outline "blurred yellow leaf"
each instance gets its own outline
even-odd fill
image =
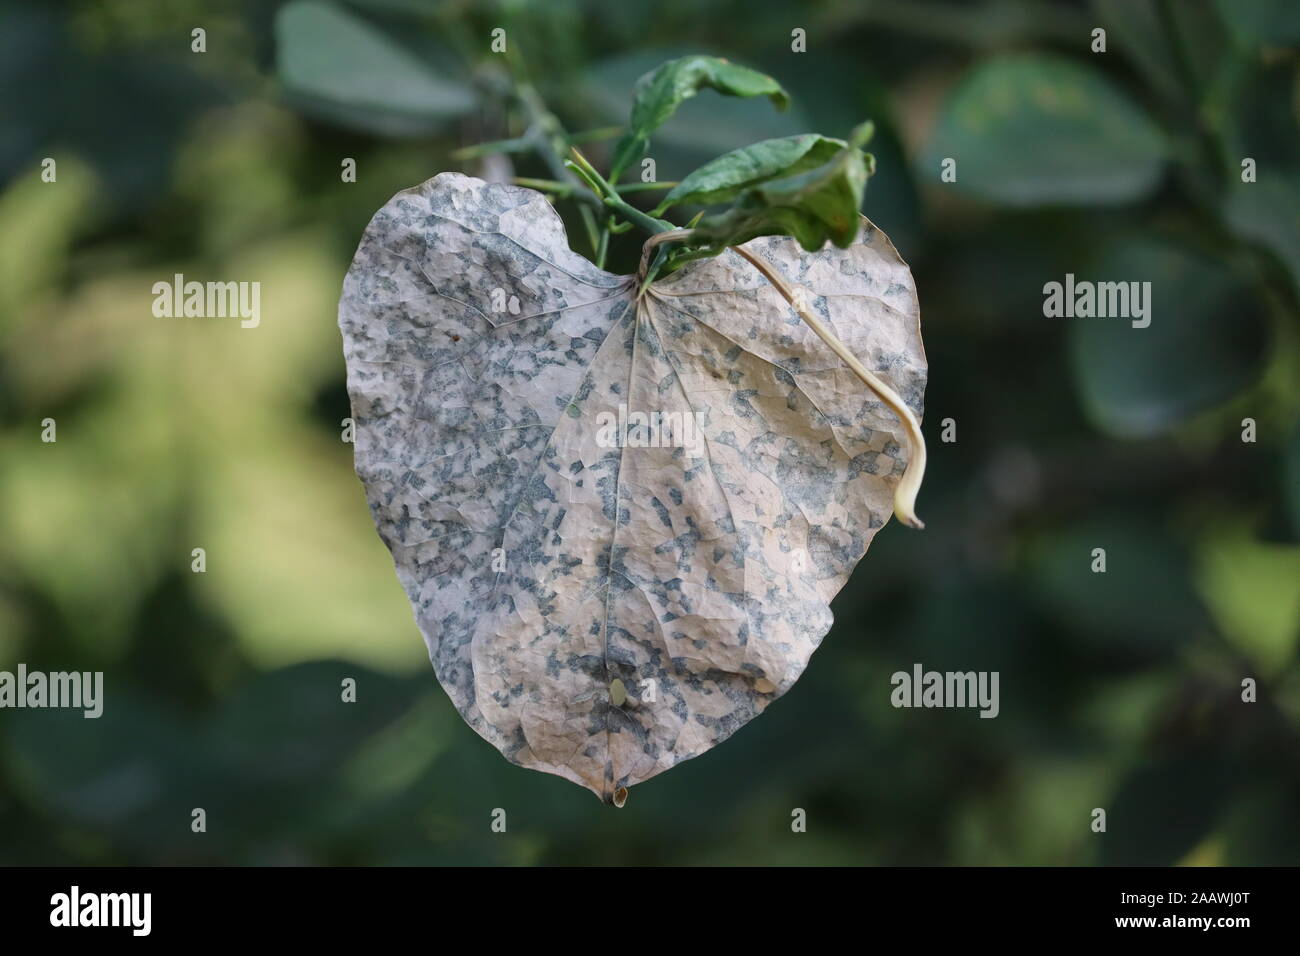
[[[1196,577],[1199,590],[1223,632],[1239,650],[1258,664],[1266,675],[1274,673],[1289,661],[1295,653],[1300,626],[1300,547],[1260,543],[1250,539],[1243,531],[1231,530],[1209,537],[1199,550]]]

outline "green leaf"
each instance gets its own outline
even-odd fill
[[[1223,402],[1254,381],[1260,372],[1269,337],[1264,312],[1255,290],[1215,259],[1152,240],[1129,240],[1112,248],[1093,268],[1075,278],[1076,290],[1082,281],[1149,282],[1149,296],[1143,293],[1150,325],[1136,328],[1129,318],[1074,317],[1051,320],[1069,322],[1075,384],[1087,414],[1100,429],[1121,437],[1144,438],[1162,434],[1199,412]]]
[[[1169,3],[1164,0],[1093,0],[1092,6],[1110,37],[1126,55],[1127,61],[1165,101],[1181,110],[1209,110],[1202,102],[1212,87],[1220,86],[1231,70],[1229,61],[1240,53],[1213,6],[1205,2]]]
[[[956,160],[956,188],[996,203],[1017,206],[1070,203],[1124,202],[1146,195],[1157,183],[1168,147],[1157,125],[1102,73],[1053,55],[1015,54],[991,59],[975,67],[960,83],[943,107],[926,154],[924,172],[933,179],[947,157]]]
[[[281,9],[276,17],[277,70],[287,92],[304,110],[336,123],[386,135],[414,135],[429,132],[472,109],[476,100],[467,86],[441,74],[365,20],[322,0],[295,0]]]
[[[847,143],[815,133],[767,140],[726,153],[692,172],[667,194],[655,213],[660,214],[669,207],[680,204],[709,205],[730,201],[744,190],[779,176],[793,175],[811,170],[829,162]]]
[[[419,687],[350,662],[317,660],[258,674],[229,693],[220,712],[214,716],[210,728],[210,754],[239,768],[242,777],[260,780],[318,782],[321,774],[338,764],[370,735],[393,723],[411,705]],[[356,700],[344,702],[343,681],[355,680]]]
[[[872,174],[869,218],[889,235],[896,248],[907,258],[906,250],[918,248],[920,205],[911,164],[898,137],[896,105],[888,79],[863,68],[851,45],[838,50],[818,50],[816,57],[782,56],[778,75],[794,101],[808,117],[807,125],[799,130],[841,131],[851,128],[865,116],[873,118],[874,131],[870,144],[876,167]],[[739,143],[754,142],[768,136],[754,136]]]
[[[1094,659],[1129,665],[1172,659],[1210,623],[1193,585],[1187,554],[1153,519],[1127,511],[1054,526],[1029,541],[1024,552],[1025,585],[1057,623],[1057,641]],[[1106,571],[1092,570],[1100,558],[1095,549],[1104,549]]]
[[[1107,836],[1100,841],[1098,862],[1110,866],[1170,866],[1180,861],[1210,835],[1228,807],[1240,777],[1229,756],[1220,748],[1198,741],[1180,751],[1138,760],[1107,802]]]
[[[1157,92],[1170,102],[1183,104],[1191,92],[1183,78],[1176,49],[1162,16],[1158,0],[1092,0],[1091,6],[1112,42],[1126,54],[1128,61]]]
[[[1241,39],[1279,46],[1284,46],[1300,39],[1300,6],[1292,0],[1217,0],[1216,4],[1220,15],[1230,26],[1233,32]]]
[[[1300,804],[1300,788],[1293,779],[1269,780],[1260,775],[1249,783],[1251,789],[1239,796],[1226,814],[1222,826],[1226,844],[1223,864],[1229,866],[1300,866],[1300,815],[1295,813],[1295,807]]]
[[[667,62],[638,80],[628,129],[616,146],[609,179],[615,181],[620,173],[644,153],[651,134],[672,116],[682,102],[693,97],[702,89],[709,88],[726,95],[747,98],[766,95],[780,111],[789,107],[789,97],[779,83],[764,74],[715,57],[688,56]]]
[[[196,803],[186,801],[189,794],[204,792],[203,806],[210,811],[223,802],[223,769],[204,756],[196,726],[187,718],[157,705],[129,688],[108,683],[103,689],[106,701],[100,718],[87,720],[79,709],[21,710],[6,716],[3,741],[18,794],[62,820],[65,826],[84,827],[120,843],[170,859],[203,852],[185,846],[190,811]]]
[[[1223,219],[1237,236],[1269,250],[1287,268],[1296,291],[1300,293],[1300,194],[1295,185],[1300,179],[1300,148],[1293,92],[1300,77],[1292,63],[1280,63],[1256,68],[1237,87],[1221,131],[1222,152],[1226,159],[1227,188],[1222,199]],[[1243,182],[1241,161],[1248,157],[1256,162],[1256,182]]]
[[[852,141],[836,152],[828,162],[807,171],[767,181],[744,191],[733,207],[721,213],[703,218],[687,241],[687,245],[703,245],[714,251],[767,235],[790,235],[808,251],[819,250],[829,240],[839,247],[847,247],[857,235],[861,217],[860,210],[867,179],[870,173],[866,155]]]
[[[1288,271],[1296,291],[1300,294],[1300,197],[1293,183],[1300,179],[1300,169],[1282,170],[1264,169],[1256,183],[1234,183],[1229,190],[1223,206],[1224,221],[1237,235],[1270,250],[1282,263]]]
[[[1284,474],[1285,486],[1288,492],[1291,520],[1295,533],[1300,537],[1300,425],[1298,425],[1292,436],[1285,454]]]
[[[1227,528],[1205,540],[1199,551],[1197,580],[1198,587],[1224,635],[1267,676],[1274,676],[1294,657],[1300,628],[1300,547],[1260,542],[1241,529]]]
[[[785,112],[776,111],[767,99],[705,95],[683,101],[671,118],[654,132],[648,153],[655,158],[657,180],[676,180],[727,151],[762,140],[803,134],[813,130],[842,128],[844,123],[813,123],[802,101],[793,100]],[[619,55],[595,63],[583,72],[581,90],[584,115],[594,124],[616,124],[624,131],[635,100],[636,81],[666,61],[693,53],[690,49],[658,47]],[[624,181],[634,180],[631,171],[640,164],[633,161],[621,176]],[[860,108],[853,111],[853,117],[872,114]],[[606,156],[611,158],[618,140],[612,141]]]

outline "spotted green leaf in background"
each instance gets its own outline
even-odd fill
[[[942,160],[951,157],[957,161],[956,188],[988,201],[1014,206],[1122,202],[1144,196],[1156,186],[1169,148],[1155,123],[1112,81],[1092,68],[1060,57],[1035,53],[1006,55],[979,63],[963,78],[945,102],[925,154],[925,176],[937,178]]]
[[[471,110],[476,103],[471,90],[462,80],[443,75],[426,61],[359,16],[324,0],[294,0],[279,11],[276,20],[278,74],[288,93],[306,110],[333,122],[382,134],[424,134]]]
[[[1150,282],[1150,326],[1136,329],[1127,317],[1074,317],[1049,320],[1068,322],[1076,387],[1086,413],[1096,426],[1119,437],[1140,438],[1163,434],[1194,415],[1229,399],[1258,378],[1269,338],[1264,312],[1254,288],[1219,261],[1174,245],[1147,239],[1127,241],[1113,248],[1077,279]]]

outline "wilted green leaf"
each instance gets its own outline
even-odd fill
[[[1149,240],[1131,240],[1114,247],[1078,281],[1150,282],[1149,326],[1137,329],[1129,318],[1065,318],[1053,320],[1071,323],[1072,357],[1077,388],[1086,413],[1099,428],[1121,437],[1157,436],[1201,411],[1228,399],[1255,379],[1261,368],[1268,339],[1266,321],[1255,290],[1218,261],[1170,245]]]
[[[651,134],[673,114],[681,103],[707,88],[731,96],[744,97],[767,96],[779,110],[788,108],[789,98],[783,88],[771,77],[716,57],[688,56],[667,62],[638,80],[629,126],[615,149],[610,178],[614,181],[621,172],[644,153]]]
[[[746,189],[779,176],[793,175],[811,170],[828,162],[847,145],[844,141],[815,134],[803,135],[765,140],[727,153],[692,172],[667,194],[657,210],[659,214],[671,206],[681,204],[709,205],[729,201]]]
[[[865,117],[872,117],[874,130],[870,145],[876,167],[872,174],[871,199],[863,211],[886,232],[906,259],[908,250],[916,248],[920,226],[919,200],[910,163],[899,140],[896,107],[899,101],[890,93],[889,85],[896,77],[863,68],[861,56],[851,54],[851,45],[842,51],[818,50],[817,56],[781,56],[779,78],[790,94],[794,105],[788,115],[798,110],[808,117],[801,130],[839,131],[851,129]],[[746,144],[774,135],[766,134],[741,141]]]
[[[321,0],[295,0],[280,10],[276,20],[277,69],[287,91],[307,110],[337,123],[389,135],[417,134],[435,129],[448,120],[470,111],[475,101],[470,89],[462,83],[442,75],[360,17]]]
[[[701,220],[689,242],[703,244],[714,250],[740,244],[754,238],[769,235],[790,235],[809,251],[821,249],[828,240],[842,248],[848,246],[857,234],[861,219],[860,209],[869,171],[865,154],[855,145],[847,144],[821,165],[795,175],[769,180],[744,192],[732,208]]]
[[[956,188],[991,201],[1016,206],[1068,203],[1122,202],[1142,196],[1156,185],[1167,150],[1163,135],[1146,114],[1100,72],[1059,57],[1037,54],[1017,54],[991,59],[973,68],[944,105],[926,154],[926,174],[935,177],[944,158],[956,159]]]
[[[683,101],[670,119],[654,132],[652,145],[647,152],[654,157],[658,179],[678,179],[725,152],[761,140],[802,134],[814,129],[836,129],[838,125],[812,123],[802,101],[795,101],[783,112],[776,111],[765,98],[741,98],[729,96],[702,96]],[[692,53],[688,49],[656,47],[651,49],[624,53],[596,63],[583,72],[582,87],[584,106],[583,125],[626,124],[635,100],[636,81],[665,62]],[[853,116],[872,114],[857,109]]]

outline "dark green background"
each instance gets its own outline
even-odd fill
[[[1291,2],[1112,0],[1101,2],[608,2],[490,3],[357,0],[280,15],[276,3],[0,3],[0,668],[104,670],[107,710],[98,722],[60,711],[0,711],[0,863],[1300,863],[1300,185],[1297,84],[1300,7]],[[796,688],[728,743],[639,787],[619,812],[564,780],[513,767],[462,723],[440,690],[338,433],[348,408],[335,308],[342,275],[368,218],[395,192],[445,169],[484,170],[450,157],[459,146],[522,134],[504,59],[488,51],[491,29],[503,26],[547,101],[573,131],[621,122],[637,75],[685,51],[728,56],[777,76],[796,100],[789,112],[701,93],[650,144],[660,179],[675,179],[717,153],[770,136],[813,131],[839,136],[872,117],[878,168],[863,206],[915,269],[931,366],[925,425],[932,464],[919,504],[926,532],[887,526],[835,604],[837,623]],[[889,675],[913,666],[1000,671],[1001,716],[891,708]],[[262,282],[262,324],[153,318],[151,285],[174,275]],[[1153,282],[1154,323],[1044,318],[1042,285],[1065,277]],[[640,240],[628,234],[613,247],[612,268],[631,269]],[[516,156],[515,175],[548,176],[539,161]],[[359,703],[338,702],[343,677],[359,679]],[[58,159],[58,183],[39,181],[44,156]],[[958,159],[957,183],[939,182],[942,158]],[[190,833],[191,808],[207,810],[208,833]],[[189,52],[193,27],[207,29],[207,54]],[[1241,158],[1257,160],[1258,182],[1240,183]],[[357,159],[358,182],[340,183],[342,158]],[[1258,703],[1240,701],[1242,678],[1258,680]],[[1107,574],[1089,572],[1094,547],[1107,549]],[[789,51],[793,28],[807,30],[808,54]],[[207,573],[190,573],[193,547],[207,549]],[[39,441],[44,417],[57,419],[58,443]],[[489,832],[495,807],[508,811],[508,833]],[[790,833],[794,807],[807,810],[808,833]],[[1090,832],[1094,807],[1108,810],[1107,833]],[[1108,52],[1090,52],[1093,28],[1107,29]],[[1258,443],[1240,441],[1244,417],[1258,422]],[[609,142],[584,147],[603,167]],[[950,416],[959,441],[938,440]]]

